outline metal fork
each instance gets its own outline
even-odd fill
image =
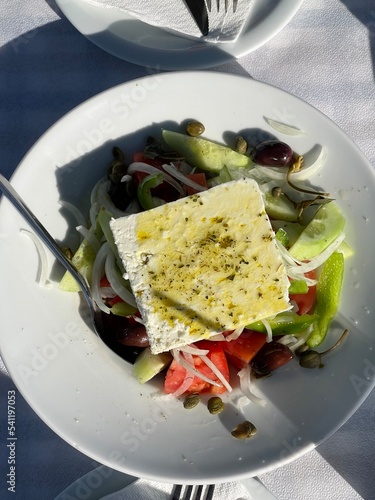
[[[231,9],[234,13],[235,12],[237,8],[238,0],[207,0],[206,2],[207,10],[210,12],[218,12],[222,10],[226,11],[224,12],[229,12]]]
[[[228,42],[235,41],[239,35],[249,15],[249,13],[253,3],[251,0],[204,0],[206,6],[208,19],[208,33],[205,39],[210,41],[223,42]]]
[[[174,485],[170,499],[171,500],[212,500],[214,492],[215,486],[212,484],[205,487],[202,485],[194,486],[188,484],[185,488],[181,485]]]

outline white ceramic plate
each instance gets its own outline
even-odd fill
[[[57,4],[68,19],[81,33],[98,46],[113,55],[130,62],[153,68],[170,70],[206,68],[225,63],[233,59],[241,57],[263,45],[280,31],[292,18],[298,10],[304,0],[252,0],[254,4],[249,19],[236,43],[209,44],[187,39],[144,23],[123,12],[96,6],[80,0],[67,1],[63,0],[56,0]]]
[[[162,127],[176,129],[188,118],[200,119],[206,126],[206,138],[230,142],[238,132],[260,139],[271,133],[288,142],[297,152],[304,153],[316,144],[326,145],[328,152],[327,162],[319,177],[311,180],[333,194],[347,217],[347,241],[355,250],[355,255],[348,260],[340,312],[334,323],[328,345],[338,338],[344,328],[349,328],[350,334],[345,344],[327,358],[325,368],[317,371],[302,369],[293,361],[272,377],[258,382],[254,390],[269,401],[265,408],[249,405],[241,412],[231,403],[221,417],[211,416],[203,404],[192,411],[184,410],[180,401],[167,402],[153,399],[159,383],[154,382],[141,386],[131,377],[131,367],[106,348],[83,321],[78,294],[66,294],[59,291],[56,282],[62,272],[49,255],[52,273],[50,289],[36,283],[38,260],[34,245],[19,229],[28,227],[7,200],[2,200],[0,208],[0,258],[1,294],[0,337],[1,355],[15,383],[33,409],[57,434],[84,453],[101,463],[129,474],[167,482],[216,482],[258,475],[288,462],[309,451],[337,429],[358,407],[374,385],[375,357],[373,328],[375,305],[373,262],[375,251],[374,227],[370,222],[375,212],[374,174],[370,165],[342,131],[317,110],[287,93],[248,78],[207,72],[180,72],[152,76],[115,87],[85,102],[54,125],[35,145],[15,172],[12,182],[34,212],[57,239],[69,244],[77,244],[73,218],[58,204],[61,198],[87,211],[90,188],[103,174],[110,159],[112,147],[117,144],[129,154],[142,148],[146,135],[159,133]],[[247,442],[234,440],[229,431],[246,417],[259,429],[255,438]],[[264,116],[289,123],[305,131],[305,135],[294,137],[282,136],[270,128]],[[232,89],[235,102],[227,97],[227,87]]]

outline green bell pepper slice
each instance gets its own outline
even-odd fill
[[[309,290],[309,288],[305,280],[293,280],[290,282],[289,293],[290,295],[297,294],[307,294]]]
[[[162,201],[152,196],[151,191],[154,188],[160,185],[163,181],[163,177],[162,173],[154,173],[156,174],[151,174],[144,178],[142,182],[139,185],[137,191],[137,196],[140,203],[143,209],[146,210],[152,209],[160,205]]]
[[[279,228],[275,234],[276,239],[285,247],[288,247],[289,245],[289,237],[287,232],[283,228]]]
[[[297,313],[289,311],[276,315],[273,319],[266,319],[272,330],[274,336],[290,334],[295,335],[303,332],[319,318],[316,314],[312,314],[298,315]],[[246,328],[260,332],[266,333],[266,329],[262,321],[258,321],[246,326]]]
[[[318,319],[314,326],[312,331],[306,342],[310,348],[314,348],[320,345],[325,338],[331,322],[336,315],[339,305],[344,273],[344,257],[342,253],[338,252],[334,252],[327,260],[324,264],[317,284],[316,293],[316,304],[314,312],[318,315]]]

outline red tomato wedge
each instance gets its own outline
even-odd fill
[[[158,186],[151,190],[152,194],[165,201],[169,202],[177,200],[179,196],[179,192],[172,186],[168,182],[163,182]],[[152,166],[156,168],[162,172],[164,172],[162,166],[164,162],[157,158],[151,158],[145,157],[142,152],[138,152],[133,154],[133,162],[142,162]],[[134,171],[132,175],[133,179],[135,183],[138,187],[141,183],[149,174],[144,172],[138,171]]]
[[[296,302],[298,308],[298,312],[297,310],[298,315],[302,315],[310,313],[312,311],[315,304],[316,292],[316,285],[309,287],[307,294],[292,294],[289,296],[290,300]],[[315,279],[316,277],[316,271],[314,270],[305,274],[306,278]]]
[[[246,329],[245,328],[241,335],[236,339],[228,342],[224,341],[222,343],[222,347],[231,365],[240,370],[247,366],[249,363],[266,342],[266,335],[262,333]]]
[[[137,152],[133,154],[133,162],[142,162],[153,166],[162,170],[163,161],[157,158],[153,158],[145,157],[143,153],[144,152]]]
[[[123,302],[125,301],[122,299],[117,294],[116,296],[109,300],[108,302],[108,306],[111,307],[118,303]]]
[[[203,173],[195,173],[185,176],[189,179],[193,181],[203,187],[207,188],[207,182],[206,175]],[[186,186],[187,192],[188,195],[192,195],[197,193],[198,192],[195,188],[188,186]]]
[[[193,355],[194,364],[194,368],[202,374],[220,384],[220,386],[213,385],[195,376],[188,392],[208,393],[217,394],[225,393],[227,390],[210,368],[204,362],[201,357]],[[217,368],[223,375],[228,382],[229,380],[229,369],[226,357],[222,347],[222,342],[208,341],[203,340],[193,344],[200,349],[209,350],[207,357],[214,363]],[[186,375],[186,369],[173,360],[167,372],[164,383],[164,392],[167,394],[172,394],[180,387],[184,380]]]
[[[107,278],[105,274],[101,279],[100,281],[100,285],[98,285],[102,288],[106,288],[111,286],[110,283]]]

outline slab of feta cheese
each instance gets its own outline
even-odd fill
[[[155,354],[211,337],[221,332],[238,328],[259,320],[268,318],[291,307],[288,298],[289,281],[275,241],[275,236],[265,211],[262,195],[256,182],[251,179],[241,179],[216,186],[208,190],[158,207],[154,209],[111,221],[110,225],[115,241],[148,333],[151,350]]]

